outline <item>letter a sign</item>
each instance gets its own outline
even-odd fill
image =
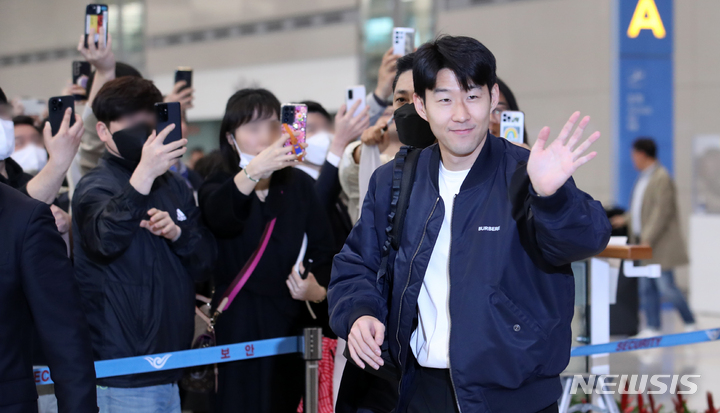
[[[628,38],[637,38],[641,30],[652,30],[653,34],[656,38],[661,39],[666,36],[666,31],[657,7],[654,0],[639,0],[627,31]]]

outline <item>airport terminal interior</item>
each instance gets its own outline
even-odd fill
[[[446,363],[432,364],[415,345],[427,319],[423,296],[434,297],[428,279],[435,257],[419,240],[434,224],[442,240],[441,218],[405,228],[400,245],[417,246],[416,256],[400,247],[394,267],[408,273],[403,299],[391,294],[388,303],[401,354],[409,348],[417,371],[445,369],[456,412],[580,412],[582,403],[604,412],[711,412],[712,396],[720,403],[720,285],[720,0],[110,0],[94,5],[84,0],[0,0],[0,87],[9,108],[3,121],[14,121],[14,152],[0,170],[7,181],[11,161],[36,178],[56,163],[59,144],[49,143],[55,133],[78,134],[58,191],[41,200],[30,182],[20,191],[50,205],[74,267],[82,310],[87,314],[98,381],[98,406],[104,411],[101,393],[166,383],[181,400],[163,412],[291,411],[277,407],[272,399],[291,399],[292,412],[384,412],[338,406],[352,386],[345,382],[349,361],[365,343],[349,338],[357,324],[346,326],[343,291],[361,296],[360,285],[348,286],[344,271],[360,266],[373,272],[382,260],[352,250],[385,235],[385,221],[372,220],[375,187],[383,175],[372,171],[404,152],[398,91],[427,75],[417,62],[439,50],[422,46],[443,39],[473,38],[494,55],[500,92],[480,92],[499,97],[497,108],[485,114],[491,133],[516,145],[509,148],[538,160],[547,126],[551,143],[575,111],[591,118],[580,130],[583,142],[593,132],[595,158],[571,171],[576,186],[597,202],[609,245],[572,263],[525,264],[538,294],[554,289],[535,285],[572,268],[574,295],[571,326],[560,334],[554,330],[570,318],[533,322],[533,317],[551,317],[553,305],[534,311],[523,294],[507,289],[484,301],[505,300],[524,322],[510,323],[506,334],[540,331],[543,341],[510,343],[514,351],[531,353],[560,337],[573,349],[561,378],[557,410],[481,408],[480,384],[456,383],[472,360],[483,365],[482,357],[460,356],[459,346],[484,348],[482,341],[505,336],[498,332],[469,334],[482,344],[452,344],[458,333],[439,321],[434,326],[447,334]],[[170,199],[184,199],[186,206],[162,207],[139,199],[161,197],[156,173],[142,193],[137,170],[150,171],[153,161],[146,161],[153,136],[143,135],[136,148],[138,160],[117,184],[106,190],[90,188],[89,178],[119,167],[110,158],[131,148],[117,144],[123,110],[136,114],[124,99],[140,104],[143,87],[158,91],[165,101],[155,105],[159,122],[176,123],[174,140],[183,139],[182,159],[166,164],[183,185],[165,188]],[[268,154],[244,147],[239,134],[277,106],[275,127],[304,160],[287,156],[305,174],[280,186],[282,169],[258,166]],[[668,383],[652,396],[653,410],[648,396],[569,394],[576,378],[610,374],[619,390],[623,374]],[[32,361],[40,412],[63,412],[62,384],[47,372],[51,361]],[[151,285],[139,275],[169,264],[185,269],[205,259],[203,276],[188,285],[166,281]],[[297,309],[323,327],[321,335],[275,342],[298,320],[286,314]],[[473,74],[474,50],[465,43],[441,67]],[[98,260],[132,215],[142,235]],[[527,220],[539,228],[532,241],[543,250],[543,236],[562,225],[558,215],[546,227],[547,212],[541,210]],[[503,232],[505,224],[469,221],[475,242]],[[593,230],[580,224],[598,220],[575,204],[563,217],[585,213],[569,230],[589,239]],[[318,233],[316,222],[328,173],[333,173],[333,197]],[[182,332],[189,337],[194,316],[195,335],[178,346],[161,347],[181,333],[163,326],[185,314]],[[334,237],[336,246],[326,263],[313,263],[304,252],[320,255],[319,239]],[[452,244],[457,226],[450,224],[450,256],[471,260],[473,243]],[[533,187],[526,200],[546,207],[529,161],[522,161]],[[76,131],[63,120],[56,108],[72,108],[85,127]],[[278,218],[265,222],[275,208],[295,209],[298,226]],[[405,98],[422,117],[432,106],[410,90]],[[696,385],[679,408],[676,375]],[[529,383],[501,371],[497,382],[517,390]],[[106,97],[114,82],[137,76],[152,81],[115,86],[119,98]],[[220,320],[210,342],[197,343],[210,320]],[[428,264],[423,287],[410,281],[417,266]],[[261,284],[262,272],[278,270],[286,271],[274,283]],[[122,274],[139,277],[133,287],[113,287]],[[147,202],[148,219],[122,208]],[[36,135],[32,157],[21,145],[24,134]],[[406,215],[431,209],[412,197]],[[425,117],[438,141],[437,152],[449,150],[432,121]],[[445,252],[447,297],[455,276]],[[133,363],[101,366],[99,362],[135,356]],[[130,314],[141,314],[135,329],[122,330]],[[217,345],[222,353],[179,353]],[[512,263],[523,250],[494,255]],[[88,203],[105,193],[114,196],[97,207]],[[458,311],[451,299],[437,318]],[[7,393],[6,378],[0,370],[0,399]],[[333,149],[349,130],[355,131],[335,154]],[[191,315],[192,293],[204,298]],[[90,270],[103,272],[104,282],[95,282]],[[143,242],[164,252],[143,253]],[[401,397],[412,381],[402,376]],[[408,55],[416,56],[405,70],[400,65]],[[390,331],[390,355],[394,354],[395,332]],[[332,217],[340,209],[345,229]],[[290,249],[284,255],[272,250],[277,245]],[[493,341],[487,353],[506,344]],[[308,356],[319,343],[322,355]],[[316,187],[320,201],[306,194]],[[283,374],[298,376],[283,385]],[[558,245],[583,244],[569,238]],[[107,61],[113,76],[105,77]],[[173,379],[152,381],[163,374]]]

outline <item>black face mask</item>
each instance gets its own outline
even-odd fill
[[[417,148],[425,148],[435,143],[436,139],[430,127],[429,123],[420,116],[415,109],[414,104],[406,104],[394,112],[394,122],[396,123],[399,139],[404,145],[413,146]]]
[[[137,165],[140,162],[143,146],[149,136],[152,132],[152,128],[143,122],[134,126],[117,131],[112,136],[114,142],[120,155],[126,160]]]

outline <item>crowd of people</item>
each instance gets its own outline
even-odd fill
[[[569,263],[594,255],[606,246],[611,226],[601,205],[575,187],[571,174],[596,155],[588,150],[600,133],[582,137],[590,118],[574,113],[554,141],[544,127],[531,149],[526,132],[522,146],[498,138],[502,111],[520,109],[510,87],[497,77],[494,54],[474,38],[443,36],[402,57],[387,51],[379,69],[377,87],[367,96],[364,110],[343,105],[333,118],[318,102],[297,97],[308,109],[303,157],[287,151],[288,133],[280,127],[280,102],[269,89],[241,89],[228,99],[215,152],[194,151],[189,163],[181,161],[189,146],[185,114],[193,108],[193,89],[180,81],[165,95],[135,69],[114,59],[111,41],[80,42],[78,49],[94,70],[86,89],[73,85],[67,92],[87,97],[76,102],[74,120],[68,110],[56,135],[44,120],[23,115],[0,90],[0,245],[3,321],[0,325],[0,412],[180,412],[182,404],[200,412],[302,412],[303,364],[299,355],[289,354],[218,365],[213,389],[203,396],[180,389],[183,371],[169,370],[96,379],[92,362],[190,349],[197,334],[196,297],[207,295],[217,345],[297,335],[307,326],[322,327],[324,350],[320,374],[321,412],[557,412],[561,373],[568,363],[574,288]],[[419,148],[402,238],[389,251],[390,263],[383,267],[393,189],[394,161],[405,144]],[[182,139],[165,144],[175,125],[156,130],[155,103],[179,102],[182,109]],[[31,365],[49,365],[55,387],[37,396]],[[376,285],[387,268],[388,294]],[[391,367],[391,380],[373,373]]]

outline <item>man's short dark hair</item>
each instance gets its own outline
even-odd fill
[[[23,125],[25,125],[33,127],[36,131],[42,135],[42,131],[36,126],[35,121],[32,117],[23,115],[19,115],[12,118],[14,126]]]
[[[641,152],[645,154],[649,157],[653,159],[657,159],[657,146],[653,138],[647,137],[640,137],[634,141],[633,145],[633,149],[637,151]]]
[[[496,83],[496,61],[494,55],[481,43],[473,38],[461,36],[441,36],[434,41],[423,44],[415,53],[415,60],[413,68],[414,91],[424,100],[426,91],[435,89],[438,72],[446,68],[454,73],[464,90],[468,91],[474,86],[481,87],[487,85],[489,89]]]
[[[0,89],[0,105],[7,105],[8,103],[7,97],[6,96],[1,87]]]
[[[406,72],[413,70],[413,67],[415,59],[415,52],[403,56],[398,59],[396,63],[396,73],[395,77],[393,81],[392,88],[393,92],[395,91],[398,80],[401,75]]]
[[[325,118],[332,123],[333,120],[331,116],[323,106],[319,103],[314,101],[306,100],[299,103],[307,105],[308,113],[316,113],[321,115]]]
[[[145,111],[154,113],[154,104],[163,101],[163,96],[152,81],[132,76],[117,78],[105,84],[100,90],[93,101],[92,108],[94,114],[99,121],[108,124],[125,116]]]

